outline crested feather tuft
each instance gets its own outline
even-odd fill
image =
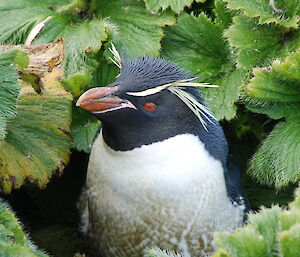
[[[195,77],[191,78],[185,79],[184,80],[180,80],[170,83],[169,83],[152,88],[143,91],[135,92],[127,92],[128,95],[137,96],[145,96],[155,94],[160,92],[165,89],[173,87],[219,87],[216,85],[211,85],[207,83],[202,83],[190,82],[198,79]]]
[[[193,112],[200,121],[206,131],[208,131],[206,126],[207,124],[204,118],[206,118],[209,122],[213,123],[213,120],[215,120],[215,118],[211,112],[206,106],[202,104],[191,94],[185,91],[183,87],[177,86],[172,86],[174,87],[169,87],[168,90],[170,91],[178,97],[182,102],[186,104],[189,109]]]
[[[114,44],[112,42],[111,44],[111,48],[109,48],[109,50],[112,54],[114,56],[109,59],[117,66],[117,67],[121,69],[122,67],[122,61],[121,57]]]

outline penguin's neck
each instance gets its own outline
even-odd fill
[[[188,134],[196,136],[203,144],[203,145],[210,155],[216,159],[221,161],[222,165],[226,166],[228,151],[227,142],[222,129],[217,120],[207,124],[207,131],[197,119],[189,119],[185,116],[180,122],[185,125],[179,127],[178,122],[175,127],[172,121],[163,124],[171,124],[161,127],[159,122],[151,129],[141,124],[138,129],[134,126],[130,126],[130,122],[126,127],[115,124],[103,123],[102,130],[103,138],[106,144],[112,149],[116,151],[128,151],[146,145],[162,142],[175,136]]]

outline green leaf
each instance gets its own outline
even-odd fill
[[[254,213],[249,214],[249,223],[242,228],[238,228],[232,233],[224,232],[220,233],[216,233],[214,239],[217,245],[216,253],[212,257],[219,257],[223,256],[230,257],[257,257],[255,256],[273,257],[277,256],[288,257],[298,256],[300,251],[300,210],[292,207],[288,210],[283,210],[277,206],[273,206],[272,208],[264,208],[259,211],[259,213],[253,214]],[[299,201],[300,188],[298,188],[296,192],[297,197],[291,205],[293,206],[295,202]]]
[[[120,52],[130,57],[144,56],[146,55],[155,56],[159,56],[159,51],[161,47],[160,42],[164,34],[162,28],[166,25],[173,25],[175,22],[175,17],[171,12],[155,13],[150,13],[145,7],[143,1],[127,0],[109,0],[97,1],[92,1],[92,5],[95,10],[96,14],[102,18],[107,17],[106,22],[108,29],[112,36],[113,41]]]
[[[84,88],[88,85],[90,81],[90,77],[88,73],[86,72],[82,72],[80,73],[76,73],[68,78],[67,79],[65,78],[62,79],[61,82],[66,90],[71,93],[74,97],[78,97],[83,91]]]
[[[300,169],[299,171],[300,161],[299,157],[300,151],[300,124],[299,120],[294,122],[281,122],[277,124],[270,134],[269,134],[253,157],[249,170],[250,174],[258,180],[261,184],[273,185],[278,189],[282,188],[290,183],[296,182],[300,180]]]
[[[234,11],[231,10],[227,8],[225,2],[221,0],[216,0],[214,4],[215,4],[215,8],[213,9],[215,16],[215,24],[218,25],[221,29],[225,29],[231,25],[234,14]]]
[[[231,234],[227,232],[219,233],[218,231],[215,235],[215,242],[220,249],[222,255],[218,256],[239,257],[254,257],[263,256],[267,257],[266,252],[267,254],[267,243],[265,239],[258,233],[252,225],[249,225],[243,228],[238,228],[235,232]],[[215,257],[219,255],[214,255]]]
[[[223,37],[221,28],[213,23],[207,16],[201,14],[197,17],[187,14],[183,14],[179,16],[177,25],[168,29],[166,36],[163,41],[163,48],[162,53],[163,57],[172,60],[184,69],[199,77],[201,81],[210,82],[208,83],[220,85],[220,87],[202,90],[204,97],[217,119],[230,119],[234,117],[236,112],[236,108],[233,103],[238,100],[239,92],[239,87],[245,78],[246,74],[243,70],[234,70],[229,48]]]
[[[288,231],[284,231],[279,235],[282,252],[284,257],[294,257],[298,255],[299,255],[300,247],[300,223],[298,223],[291,227]]]
[[[75,26],[71,26],[65,30],[64,37],[66,41],[65,48],[66,57],[65,58],[65,62],[66,76],[87,69],[87,64],[91,65],[86,54],[90,53],[94,54],[99,51],[102,45],[102,41],[107,39],[106,29],[103,21],[95,20],[87,22],[83,22]]]
[[[228,61],[229,49],[222,35],[222,30],[218,27],[205,15],[201,14],[197,17],[185,13],[179,16],[178,21],[176,25],[168,29],[165,37],[163,43],[162,56],[171,60],[179,64],[183,68],[198,76],[205,81],[212,81],[226,72],[222,69],[222,65]]]
[[[91,149],[92,144],[96,134],[99,129],[100,123],[99,121],[94,121],[96,122],[92,122],[86,123],[82,125],[77,126],[72,130],[72,134],[74,139],[72,143],[72,147],[79,151],[83,151],[87,153],[89,153]]]
[[[27,179],[37,184],[41,187],[45,185],[55,170],[58,169],[62,170],[64,166],[69,160],[70,138],[71,108],[72,98],[70,94],[66,92],[59,82],[59,80],[63,74],[63,69],[58,67],[54,67],[51,72],[45,71],[41,72],[40,85],[42,85],[40,93],[36,92],[29,82],[23,81],[21,93],[18,100],[17,109],[17,114],[14,119],[7,124],[7,134],[3,143],[0,148],[0,183],[0,191],[10,192],[12,188],[18,188],[23,184],[25,179]],[[38,46],[35,55],[40,60],[44,53],[42,46]],[[53,44],[44,46],[48,50],[52,47],[56,49],[57,42]],[[54,55],[59,59],[60,52],[55,52]],[[40,64],[42,70],[46,65]],[[42,52],[39,56],[38,49]],[[39,66],[34,66],[36,71]],[[34,60],[34,56],[29,57]],[[32,67],[31,63],[28,68]]]
[[[47,17],[54,14],[53,8],[59,7],[68,2],[68,0],[64,0],[60,1],[56,0],[50,0],[46,1],[40,0],[12,0],[8,1],[0,1],[0,43],[3,44],[7,43],[16,44],[24,43],[30,31],[34,25],[39,23]]]
[[[171,0],[144,0],[145,3],[148,10],[153,11],[166,10],[169,6],[175,13],[179,14],[182,10],[183,12],[184,7],[189,6],[195,1],[191,0],[179,0],[175,1]],[[207,0],[197,0],[194,2],[198,2],[203,3]]]
[[[117,76],[120,72],[119,68],[114,64],[110,63],[106,63],[108,62],[102,57],[99,57],[100,62],[99,65],[93,74],[93,80],[91,84],[91,87],[107,86],[108,84],[113,83],[116,79]]]
[[[229,42],[232,47],[237,49],[237,62],[238,66],[246,69],[250,69],[254,66],[269,66],[275,58],[284,58],[292,51],[294,51],[300,47],[300,35],[299,31],[291,30],[285,28],[277,25],[259,25],[257,19],[248,18],[248,17],[242,15],[233,17],[233,23],[224,34],[228,39]]]
[[[57,11],[58,13],[62,14],[77,14],[86,10],[87,8],[87,3],[89,3],[85,0],[72,0],[71,2],[66,4],[66,5],[61,6]]]
[[[20,92],[20,88],[18,82],[18,73],[14,66],[14,63],[23,63],[22,59],[27,59],[25,58],[20,58],[16,56],[20,56],[19,51],[11,51],[5,52],[0,53],[0,84],[1,82],[0,91],[0,145],[6,134],[6,122],[16,116],[16,108],[17,98]]]
[[[266,24],[275,23],[284,26],[288,28],[292,27],[297,29],[298,27],[300,8],[300,1],[281,0],[271,1],[264,0],[266,1],[256,0],[225,0],[228,4],[228,8],[235,10],[240,10],[246,15],[250,17],[259,17],[259,24]]]
[[[270,209],[262,208],[259,213],[259,215],[250,215],[249,218],[249,222],[254,226],[256,231],[266,240],[267,246],[267,252],[266,256],[276,256],[277,254],[278,247],[277,236],[277,232],[281,230],[280,224],[280,220],[281,208],[277,206],[274,206]]]
[[[222,78],[213,83],[219,85],[219,88],[208,88],[201,91],[208,105],[214,114],[214,115],[218,120],[223,119],[230,120],[234,118],[236,114],[236,107],[234,103],[238,100],[239,97],[240,85],[242,85],[246,78],[247,72],[241,69],[237,69],[232,72],[226,75]]]
[[[36,249],[36,248],[29,240],[23,231],[21,225],[18,220],[10,209],[8,205],[6,204],[0,199],[0,256],[11,257],[21,256],[28,257],[47,257],[47,255],[40,251]]]
[[[17,49],[15,53],[14,64],[15,64],[19,66],[21,68],[26,68],[28,66],[29,62],[29,58],[25,51],[18,50]]]
[[[300,107],[300,89],[299,85],[300,81],[300,73],[299,69],[300,65],[300,51],[290,54],[285,60],[281,62],[278,60],[274,61],[270,69],[255,68],[253,71],[254,76],[250,81],[245,90],[247,94],[246,100],[247,108],[253,111],[263,113],[268,115],[274,119],[279,119],[283,117],[290,119],[295,117],[299,117],[298,111]]]
[[[68,77],[76,73],[83,73],[86,71],[91,71],[93,66],[93,59],[89,58],[89,55],[93,55],[99,51],[102,45],[102,42],[107,39],[106,25],[103,20],[98,20],[84,21],[73,26],[68,16],[59,16],[52,19],[47,25],[47,29],[40,33],[34,43],[46,43],[51,42],[59,38],[64,38],[65,42],[65,56],[64,67],[66,71],[65,76]]]
[[[42,44],[49,43],[61,38],[65,39],[65,55],[64,68],[66,69],[65,76],[68,77],[73,74],[78,72],[89,71],[93,65],[93,61],[88,58],[88,54],[94,54],[101,48],[102,44],[107,38],[106,26],[102,20],[91,20],[89,21],[73,22],[80,19],[78,12],[85,7],[84,2],[79,0],[75,0],[71,2],[66,0],[62,1],[53,0],[49,1],[44,1],[40,0],[36,1],[30,0],[26,1],[22,0],[15,0],[0,4],[0,22],[3,17],[3,25],[0,25],[0,43],[24,43],[30,31],[47,17],[51,17],[50,21],[46,23],[43,29],[39,32],[34,40],[34,44]],[[10,25],[9,20],[13,19]],[[12,6],[11,2],[15,3]]]
[[[286,210],[281,213],[281,230],[289,230],[294,224],[299,223],[300,225],[300,210],[295,209],[291,208],[290,208],[292,211],[293,212]],[[294,204],[294,202],[291,203]]]

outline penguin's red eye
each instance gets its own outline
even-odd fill
[[[152,111],[156,108],[156,104],[152,103],[153,102],[150,102],[146,103],[143,105],[144,109],[148,111]]]

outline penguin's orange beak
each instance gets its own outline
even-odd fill
[[[82,94],[78,100],[77,99],[76,106],[77,106],[91,112],[95,113],[106,112],[110,111],[124,108],[128,108],[137,109],[130,101],[122,99],[118,97],[113,95],[113,94],[117,89],[116,85],[115,87],[101,87],[93,88],[89,90]]]

